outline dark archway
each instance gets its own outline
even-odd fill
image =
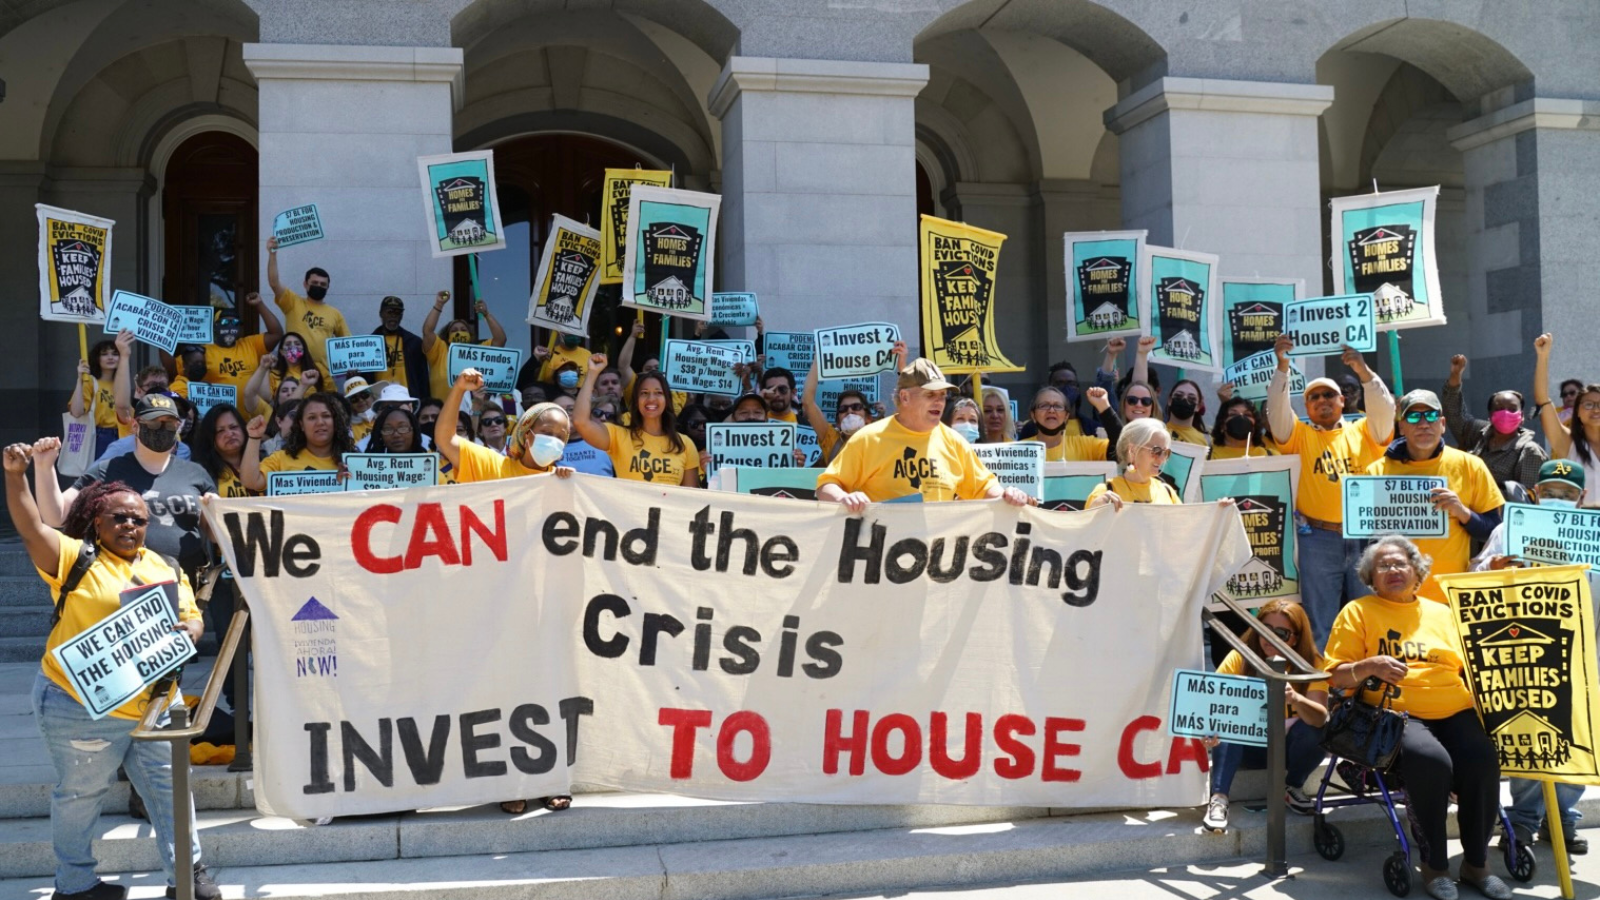
[[[170,304],[241,307],[247,334],[255,328],[254,310],[241,302],[245,293],[260,290],[257,256],[258,155],[256,149],[240,136],[211,130],[194,136],[182,143],[167,162],[163,191],[164,247],[165,263],[161,297]]]

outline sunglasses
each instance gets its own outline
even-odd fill
[[[1425,422],[1430,424],[1438,422],[1442,414],[1439,410],[1427,410],[1425,411],[1410,411],[1404,414],[1403,419],[1406,423],[1414,425]]]
[[[141,528],[147,526],[149,520],[144,517],[128,514],[113,513],[109,516],[116,524],[121,525],[133,524],[133,526]]]
[[[1143,397],[1126,397],[1123,401],[1127,404],[1135,406],[1153,407],[1154,402],[1153,398]]]
[[[593,409],[591,413],[592,418],[603,420],[610,420],[614,413],[600,409]]]
[[[838,407],[839,412],[861,412],[865,411],[865,405],[859,402],[842,403]]]
[[[396,436],[410,434],[414,431],[409,425],[401,425],[399,426],[389,426],[381,429],[380,434],[384,436]]]
[[[1296,633],[1290,629],[1273,626],[1269,626],[1270,630],[1281,640],[1287,643],[1291,642],[1296,638]]]
[[[480,420],[480,427],[504,427],[507,420],[502,417],[487,417]]]
[[[1168,458],[1172,454],[1170,448],[1147,446],[1140,448],[1147,451],[1157,460]]]
[[[1306,400],[1314,402],[1319,401],[1338,398],[1342,398],[1342,394],[1337,392],[1329,391],[1321,391],[1306,395]]]

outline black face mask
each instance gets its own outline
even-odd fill
[[[217,330],[217,344],[225,348],[231,348],[236,344],[240,334],[240,328],[236,325],[220,325]]]
[[[1179,395],[1171,398],[1168,405],[1173,418],[1182,419],[1189,419],[1195,415],[1197,408],[1197,403],[1185,395]]]
[[[1067,428],[1065,423],[1052,429],[1045,426],[1035,421],[1035,427],[1038,433],[1048,436],[1055,436],[1060,434]]]
[[[142,425],[138,428],[137,440],[152,452],[163,453],[170,451],[176,445],[178,438],[177,429],[158,429],[147,428]]]
[[[307,288],[307,295],[310,299],[320,301],[325,298],[328,289],[324,286],[316,285]]]
[[[1252,435],[1254,431],[1254,423],[1249,417],[1242,415],[1235,415],[1227,418],[1224,424],[1225,433],[1231,438],[1238,440],[1242,440]]]
[[[186,363],[184,369],[185,376],[191,382],[203,380],[207,372],[207,367],[205,361],[194,362]]]

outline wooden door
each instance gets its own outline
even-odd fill
[[[257,239],[258,154],[244,139],[223,132],[207,132],[188,139],[176,150],[167,166],[163,195],[165,268],[161,297],[166,303],[237,308],[242,316],[244,334],[258,331],[254,310],[242,302],[249,291],[267,291],[258,281]]]

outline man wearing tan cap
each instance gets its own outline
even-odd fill
[[[1345,400],[1338,383],[1330,378],[1317,378],[1308,384],[1303,395],[1310,424],[1299,421],[1290,404],[1288,353],[1295,347],[1291,336],[1281,335],[1275,346],[1278,367],[1269,386],[1266,408],[1272,438],[1282,453],[1299,455],[1302,462],[1297,491],[1298,550],[1302,603],[1311,621],[1317,647],[1325,646],[1333,620],[1346,602],[1369,593],[1355,573],[1363,543],[1343,539],[1341,481],[1344,475],[1362,473],[1369,464],[1380,457],[1393,435],[1394,405],[1390,391],[1365,363],[1360,353],[1347,347],[1341,357],[1362,383],[1367,418],[1346,422],[1343,418]]]
[[[817,499],[844,504],[852,513],[861,513],[869,503],[908,499],[929,502],[1002,498],[1014,506],[1030,505],[1030,498],[1019,489],[1002,487],[964,439],[940,420],[951,388],[934,362],[920,357],[899,371],[897,383],[897,410],[895,414],[858,430],[818,479]]]

